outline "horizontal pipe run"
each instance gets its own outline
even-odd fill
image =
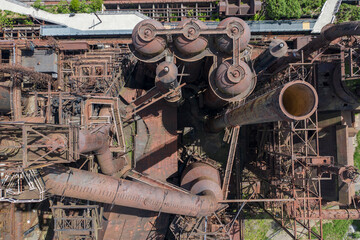
[[[116,179],[112,177],[100,174],[71,168],[71,169],[46,168],[43,178],[49,193],[56,195],[93,201],[140,209],[173,214],[177,214],[191,216],[206,216],[210,215],[217,210],[219,206],[216,200],[215,195],[208,191],[205,192],[205,195],[200,196],[192,194],[188,194],[177,191],[150,186],[146,184],[122,179]]]
[[[222,200],[218,202],[221,203],[241,203],[246,202],[244,203],[260,202],[258,203],[265,202],[292,202],[296,200],[294,199],[231,199],[229,200]]]
[[[360,35],[360,21],[354,21],[350,22],[346,22],[338,24],[331,24],[324,26],[322,30],[321,35],[313,39],[307,44],[296,52],[296,54],[292,54],[289,56],[281,58],[271,66],[268,68],[268,72],[275,72],[282,68],[290,63],[294,63],[300,61],[302,57],[307,58],[314,52],[319,50],[322,48],[326,47],[333,41],[341,37],[346,36],[355,36]]]
[[[302,120],[311,116],[316,110],[318,102],[318,97],[316,91],[309,83],[302,81],[292,81],[256,99],[236,108],[228,110],[227,112],[217,117],[210,119],[207,123],[207,128],[214,133],[220,131],[226,127],[234,127],[240,125],[256,124],[270,122],[281,121]]]
[[[309,219],[318,219],[320,218],[328,220],[359,220],[360,218],[360,209],[327,209],[325,210],[321,210],[321,218],[320,216],[320,212],[318,211],[313,211],[309,217]]]

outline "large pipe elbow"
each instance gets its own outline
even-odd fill
[[[96,156],[102,172],[107,175],[112,175],[119,171],[124,165],[124,162],[122,158],[118,158],[114,159],[113,154],[110,150],[109,141],[109,137],[110,125],[103,125],[94,132],[86,130],[81,130],[79,133],[79,140],[78,145],[79,149],[79,153],[88,153],[93,152]]]

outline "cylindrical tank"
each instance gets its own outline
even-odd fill
[[[159,64],[156,69],[156,80],[155,78],[156,85],[162,93],[166,93],[177,88],[179,86],[179,82],[177,80],[178,73],[178,69],[176,65],[172,62],[168,62],[166,61]],[[169,102],[178,102],[181,98],[181,90],[179,89],[166,97],[164,98]]]
[[[183,54],[187,56],[190,56],[195,55],[204,51],[207,46],[208,42],[208,41],[205,37],[200,35],[200,30],[203,29],[207,29],[207,27],[202,21],[193,19],[186,19],[178,23],[177,28],[182,29],[183,33],[177,37],[176,38],[174,42],[175,45],[178,50]]]
[[[167,90],[175,88],[178,86],[177,75],[178,77],[178,69],[176,65],[172,62],[166,62],[166,61],[159,64],[156,69],[156,83],[158,87],[163,88]]]
[[[226,28],[228,34],[220,36],[215,40],[220,51],[228,54],[232,54],[233,50],[233,39],[239,37],[240,37],[240,46],[239,51],[241,51],[245,49],[249,43],[251,34],[250,29],[247,23],[241,19],[239,18],[234,17],[230,17],[223,20],[219,23],[218,28]]]
[[[0,86],[0,112],[3,113],[7,113],[11,111],[10,102],[10,92],[9,88],[4,87]]]
[[[214,109],[218,109],[222,107],[228,103],[228,102],[219,98],[214,92],[211,87],[208,87],[204,93],[204,102],[207,107]]]
[[[240,61],[238,65],[233,65],[231,60],[223,62],[216,70],[214,64],[209,71],[209,85],[208,89],[205,93],[205,104],[212,108],[219,108],[229,102],[239,101],[247,97],[253,90],[256,84],[256,79],[253,74],[249,66],[244,62]],[[216,101],[216,98],[221,99]]]
[[[268,66],[270,66],[278,59],[286,55],[287,53],[288,47],[285,41],[281,39],[273,39],[270,44],[268,49],[266,50],[256,58],[254,65],[255,72],[258,73],[261,71],[266,70]]]
[[[155,20],[151,19],[147,19],[138,23],[133,30],[132,35],[132,43],[136,51],[143,55],[148,56],[154,56],[159,54],[163,52],[166,46],[166,41],[163,37],[156,35],[156,30],[160,29],[164,29],[164,26],[159,22]]]
[[[254,124],[278,121],[303,120],[311,116],[317,108],[318,98],[316,91],[312,85],[306,82],[298,80],[299,81],[293,81],[286,84],[281,87],[270,92],[239,107],[232,109],[217,117],[210,119],[207,123],[207,128],[211,131],[215,132],[220,131],[226,127],[231,126]]]
[[[253,77],[252,72],[250,68],[245,62],[241,61],[238,66],[233,66],[231,61],[225,61],[217,68],[215,78],[215,83],[218,89],[223,93],[230,96],[235,96],[248,90],[251,85]]]

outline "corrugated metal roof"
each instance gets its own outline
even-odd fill
[[[286,20],[274,21],[270,20],[262,21],[246,21],[249,25],[252,33],[278,33],[305,32],[311,32],[316,21],[315,19],[305,19],[303,20]],[[40,35],[45,36],[85,36],[118,35],[130,35],[132,31],[130,29],[124,30],[79,30],[63,26],[53,25],[46,25],[41,27]],[[210,27],[215,28],[218,24],[218,22],[205,22]],[[176,23],[165,24],[171,28],[176,27]]]
[[[67,27],[63,26],[53,25],[55,26],[41,26],[40,31],[40,35],[43,36],[96,36],[115,35],[131,35],[132,31],[133,30],[80,30]]]

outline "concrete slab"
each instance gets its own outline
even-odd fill
[[[324,5],[323,4],[322,10],[313,28],[312,33],[320,33],[322,28],[326,25],[330,23],[333,23],[335,19],[335,14],[338,8],[341,3],[341,0],[327,0]]]
[[[36,9],[26,4],[13,0],[0,0],[0,9],[15,12],[21,14],[28,15],[40,20],[68,27],[73,29],[90,31],[88,30],[128,30],[132,31],[136,24],[144,19],[147,19],[147,17],[137,12],[133,12],[109,13],[91,13],[89,14],[85,13],[81,13],[73,15],[67,14],[53,14],[42,10]]]

